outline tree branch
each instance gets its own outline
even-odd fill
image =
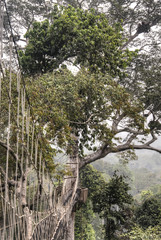
[[[91,114],[89,118],[84,122],[80,122],[70,121],[68,122],[81,125],[85,125],[89,123],[92,117],[97,116],[97,114]]]
[[[102,147],[95,152],[81,159],[79,168],[81,169],[82,168],[86,166],[86,165],[91,163],[99,159],[103,158],[109,154],[110,153],[115,153],[124,151],[132,149],[141,150],[145,150],[143,149],[155,151],[159,153],[161,153],[161,149],[156,148],[149,145],[156,141],[157,138],[156,137],[153,132],[151,133],[152,139],[148,141],[144,144],[140,145],[134,144],[132,144],[132,141],[136,138],[137,134],[135,133],[131,135],[128,139],[125,144],[119,145],[115,147],[106,146],[108,145],[106,144],[102,145]]]
[[[121,50],[125,48],[126,46],[127,48],[127,45],[135,39],[139,34],[150,31],[150,28],[154,26],[161,21],[161,16],[157,16],[153,21],[145,23],[146,22],[142,22],[142,23],[138,25],[137,30],[135,34],[129,38],[129,39],[121,48]],[[144,27],[145,25],[145,29]],[[140,29],[141,27],[141,31]]]
[[[145,144],[143,145],[130,145],[132,146],[122,145],[117,147],[117,151],[115,151],[116,152],[120,152],[125,151],[130,149],[141,150],[151,150],[156,152],[161,153],[161,149],[156,148]],[[113,152],[114,154],[114,150]]]
[[[12,148],[9,147],[8,149],[8,147],[4,142],[0,141],[0,146],[1,146],[7,150],[9,150],[10,153],[17,162],[18,160],[18,158],[17,153],[16,155]]]
[[[121,48],[121,50],[128,46],[128,44],[134,40],[139,34],[137,31],[135,34],[131,36],[128,40]]]
[[[88,164],[93,162],[104,157],[110,153],[111,152],[109,147],[108,149],[106,144],[103,144],[105,145],[101,145],[103,146],[95,152],[91,154],[90,154],[87,156],[81,159],[79,167],[80,169],[84,167]]]
[[[7,150],[9,150],[9,152],[16,161],[17,161],[19,170],[20,171],[20,175],[22,175],[22,171],[21,167],[19,163],[19,159],[17,153],[16,155],[14,151],[10,146],[8,149],[8,147],[4,142],[0,141],[0,146],[1,146]]]
[[[10,187],[16,186],[17,185],[17,181],[13,180],[11,180],[7,179],[7,182]],[[5,179],[6,174],[3,168],[0,166],[0,171],[4,177]],[[0,187],[2,190],[3,191],[5,191],[5,184],[2,184]]]
[[[89,155],[82,159],[81,160],[79,168],[81,169],[82,168],[88,164],[93,162],[104,157],[110,153],[120,152],[119,148],[120,146],[120,149],[125,147],[126,148],[130,148],[130,145],[132,141],[133,141],[136,136],[136,134],[134,134],[130,136],[125,144],[121,145],[118,147],[111,147],[106,144],[106,143],[102,145],[102,147],[95,152]]]
[[[120,122],[125,116],[125,115],[123,112],[121,115],[120,114],[118,118],[113,120],[112,129],[113,132],[117,132],[118,134],[118,125]]]
[[[118,133],[126,132],[138,135],[145,135],[145,132],[143,131],[139,131],[130,129],[130,128],[127,127],[122,129],[117,130],[117,134]]]

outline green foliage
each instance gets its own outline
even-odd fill
[[[94,143],[106,143],[115,152],[115,133],[108,124],[107,120],[117,121],[117,116],[123,114],[126,119],[127,127],[137,130],[143,130],[148,133],[144,128],[144,117],[139,113],[144,109],[136,99],[140,97],[145,107],[157,115],[149,123],[149,130],[159,132],[161,128],[160,121],[160,98],[161,90],[159,86],[160,80],[160,55],[157,59],[153,51],[150,58],[148,54],[140,54],[130,67],[130,76],[125,75],[124,71],[135,54],[127,50],[122,52],[121,48],[124,43],[123,36],[123,30],[120,24],[113,24],[112,28],[104,14],[98,14],[93,10],[85,11],[68,6],[67,8],[59,8],[55,6],[51,18],[40,23],[34,22],[32,28],[25,34],[28,41],[27,48],[19,53],[24,73],[28,75],[43,74],[58,68],[64,61],[73,60],[75,65],[86,68],[74,77],[69,71],[63,69],[52,74],[47,74],[36,79],[28,79],[27,86],[32,104],[34,118],[37,123],[36,133],[40,132],[39,137],[43,152],[43,157],[46,161],[46,166],[54,172],[56,167],[52,160],[56,150],[51,148],[48,139],[61,148],[67,149],[68,154],[73,143],[69,135],[73,132],[80,136],[79,152],[82,157],[84,147],[93,151],[98,150]],[[90,179],[85,178],[94,170],[88,169],[84,176],[93,202],[94,209],[105,221],[106,236],[108,239],[113,237],[115,230],[124,225],[128,212],[124,204],[130,204],[131,198],[128,192],[129,188],[123,177],[115,174],[108,184],[104,180],[96,171]],[[107,16],[111,22],[122,22],[131,32],[138,31],[137,23],[148,20],[153,25],[160,20],[160,1],[148,0],[134,1],[110,0]],[[160,223],[160,210],[161,206],[158,197],[150,196],[145,193],[143,203],[136,212],[139,224],[146,228]],[[19,9],[24,12],[28,25],[31,24],[32,18],[37,9],[41,10],[45,2],[34,0],[21,3],[21,9],[12,8],[12,0],[10,11]],[[145,231],[137,227],[130,235],[131,239],[158,239],[157,230],[149,228]],[[136,190],[141,190],[150,185],[145,179],[146,171],[138,171],[135,175]],[[8,91],[4,91],[2,100],[1,115],[3,115],[3,122],[1,122],[1,129],[7,126],[7,103],[3,100]],[[90,224],[85,217],[82,222],[87,224],[84,239],[94,239],[94,235]],[[11,145],[15,149],[16,123],[11,125]],[[132,99],[125,89],[111,79],[111,77],[120,78],[120,82],[136,97]],[[101,1],[93,0],[88,4],[95,7]],[[153,184],[154,175],[148,172],[149,182]],[[0,154],[3,166],[5,152],[3,148]],[[77,6],[79,1],[69,0],[73,6]],[[10,169],[14,168],[14,162],[10,156]],[[15,90],[12,106],[18,96]],[[128,152],[122,159],[129,160]],[[13,108],[11,119],[15,117]],[[21,2],[15,0],[17,7]],[[133,2],[134,8],[130,7]],[[139,184],[142,178],[143,183]],[[2,134],[5,140],[6,136]],[[99,71],[105,75],[100,74]]]
[[[105,187],[103,185],[99,190],[99,194],[98,192],[99,197],[97,196],[94,197],[97,199],[97,204],[95,205],[94,206],[95,211],[98,212],[103,212],[107,211],[108,212],[110,207],[115,204],[120,208],[122,208],[124,203],[130,204],[132,200],[132,197],[128,192],[130,189],[127,183],[124,182],[124,177],[122,176],[118,176],[115,172],[111,180],[110,181]],[[102,191],[102,187],[103,189],[105,191]]]
[[[160,101],[158,101],[160,98],[161,93],[161,89],[159,83],[161,75],[160,72],[160,68],[161,66],[160,61],[160,57],[157,52],[161,50],[159,49],[155,49],[155,45],[153,46],[152,44],[151,48],[152,48],[149,54],[145,54],[140,52],[133,62],[132,64],[133,66],[132,74],[130,69],[130,71],[126,78],[122,79],[123,80],[122,84],[124,84],[129,91],[138,98],[144,103],[144,107],[145,109],[149,109],[153,112],[154,116],[154,118],[149,120],[148,122],[150,130],[154,132],[159,133],[161,128],[160,121],[161,114],[160,113]]]
[[[138,160],[138,156],[137,158],[135,151],[133,149],[129,149],[131,150],[128,150],[124,152],[119,153],[117,154],[119,159],[119,162],[125,166],[130,161]]]
[[[86,204],[82,205],[80,209],[76,211],[75,228],[75,240],[96,240],[95,236],[95,232],[91,223],[93,220],[93,219],[95,216],[93,212],[91,202],[88,200]]]
[[[104,178],[101,173],[97,170],[91,165],[87,165],[83,170],[81,170],[80,174],[81,184],[82,186],[88,188],[89,193],[88,196],[92,199],[100,189],[104,189],[105,185],[107,184]]]
[[[154,196],[146,198],[141,205],[136,210],[136,220],[139,225],[143,228],[145,229],[151,226],[152,227],[156,226],[161,224],[161,203],[160,198],[154,195]]]
[[[44,73],[59,67],[64,61],[74,57],[75,59],[75,64],[87,67],[92,71],[98,71],[107,72],[111,75],[114,76],[123,75],[122,70],[125,69],[128,64],[132,59],[135,54],[127,50],[123,52],[120,47],[121,47],[123,43],[121,26],[117,23],[113,28],[108,24],[108,20],[104,14],[96,14],[94,10],[84,11],[80,9],[76,9],[70,6],[66,8],[63,7],[59,9],[56,5],[53,12],[51,24],[47,19],[43,23],[38,22],[34,22],[32,28],[25,35],[28,40],[28,43],[24,52],[20,51],[21,64],[24,72],[31,75],[39,73]]]
[[[88,165],[81,171],[80,175],[81,183],[82,187],[84,187],[88,188],[88,199],[86,203],[80,206],[80,208],[76,213],[75,235],[76,239],[86,240],[88,229],[91,224],[96,217],[93,211],[93,207],[92,200],[93,196],[98,192],[101,186],[105,186],[106,183],[101,173],[100,173],[90,165]],[[90,240],[95,239],[94,236],[99,234],[103,235],[102,234],[102,232],[100,229],[96,229],[100,232],[99,233],[95,233],[95,235],[93,234],[93,238],[91,236]],[[92,227],[88,234],[93,232]]]
[[[145,190],[141,192],[141,200],[144,201],[152,197],[153,195],[152,191],[150,190]]]
[[[123,234],[121,239],[128,240],[159,240],[161,239],[161,235],[160,226],[152,227],[150,227],[145,230],[144,230],[138,226],[136,225],[129,233]]]
[[[102,173],[105,178],[105,179],[109,180],[114,174],[116,171],[118,176],[121,175],[125,177],[124,179],[130,186],[131,187],[132,180],[133,178],[133,174],[131,170],[129,169],[128,164],[125,164],[124,161],[120,161],[120,159],[118,163],[110,163],[107,161],[106,161],[107,159],[103,160],[99,160],[91,164],[96,168],[96,169]],[[116,158],[113,159],[113,161],[116,161],[117,159],[117,155]],[[108,156],[111,158],[112,160],[112,156]],[[120,155],[118,156],[120,157]],[[123,160],[122,158],[121,160]]]
[[[143,127],[144,118],[140,114],[142,108],[139,103],[132,99],[128,93],[118,84],[107,75],[97,74],[91,74],[88,70],[83,70],[74,76],[69,70],[61,68],[62,69],[53,73],[47,73],[40,77],[28,81],[28,86],[31,98],[32,99],[35,118],[39,120],[45,128],[46,132],[46,137],[49,139],[55,139],[60,147],[67,146],[68,144],[70,133],[73,132],[80,137],[79,152],[81,156],[84,154],[84,146],[89,150],[97,151],[96,141],[105,142],[114,149],[115,146],[112,141],[115,135],[115,131],[112,131],[106,120],[114,120],[118,113],[123,112],[126,117],[130,119],[127,124],[129,126],[134,126],[140,129]]]
[[[63,169],[61,171],[57,169],[58,164],[54,163],[54,158],[58,150],[50,144],[49,139],[51,139],[47,130],[48,126],[44,127],[47,122],[49,122],[50,117],[49,112],[46,115],[46,110],[41,106],[43,101],[44,107],[49,108],[49,104],[47,107],[46,97],[47,93],[45,88],[43,89],[41,84],[34,86],[30,83],[30,79],[26,79],[26,85],[27,93],[31,94],[30,99],[32,103],[32,106],[30,106],[30,116],[29,113],[29,105],[27,100],[26,103],[26,107],[24,111],[24,116],[22,110],[22,95],[23,83],[21,82],[19,88],[17,81],[18,76],[14,73],[11,73],[12,85],[12,105],[10,115],[10,119],[11,123],[10,128],[10,144],[11,150],[9,156],[9,175],[11,179],[15,175],[16,167],[15,161],[17,149],[17,143],[20,148],[24,147],[24,154],[23,158],[25,159],[29,156],[29,166],[32,166],[35,157],[36,151],[33,151],[32,158],[29,154],[27,148],[27,141],[31,150],[34,140],[38,145],[38,150],[37,148],[38,156],[41,154],[42,160],[44,163],[45,168],[44,172],[48,171],[54,175],[54,177],[61,177],[67,172]],[[6,142],[8,130],[8,106],[9,100],[8,93],[9,95],[8,89],[10,78],[10,73],[6,70],[5,77],[2,82],[1,87],[2,94],[1,103],[1,116],[0,126],[1,142],[0,151],[1,167],[5,170],[7,150],[8,149],[2,146],[7,146]],[[52,106],[53,110],[52,121],[58,122],[56,123],[53,129],[54,134],[52,135],[58,138],[59,145],[61,146],[59,131],[62,126],[63,118],[60,122],[60,117],[58,117],[55,106]],[[20,162],[18,162],[18,176],[20,176],[21,172]],[[18,105],[19,103],[19,115],[17,116],[17,112]],[[67,132],[65,135],[66,128],[64,131],[64,138],[67,137]],[[39,169],[43,167],[38,165],[35,168]],[[19,123],[19,127],[17,124],[17,117],[18,117]],[[22,86],[20,94],[18,92],[18,88],[19,90]],[[34,138],[33,135],[33,125],[34,127]],[[46,98],[42,100],[42,95]],[[23,140],[22,137],[22,128],[23,130]],[[24,120],[24,126],[22,125]],[[19,138],[17,134],[17,133],[19,133]],[[19,155],[21,158],[21,153]],[[36,162],[39,164],[39,161]],[[25,160],[24,165],[25,167]]]
[[[93,201],[94,211],[100,214],[100,215],[103,219],[104,217],[105,239],[115,239],[116,237],[116,230],[121,230],[123,226],[125,227],[128,216],[130,211],[128,205],[132,203],[132,196],[128,193],[129,189],[129,188],[128,184],[124,182],[124,177],[122,176],[118,176],[115,172],[114,175],[111,179],[109,183],[105,186],[105,188],[99,190],[99,192],[94,196]]]
[[[132,196],[128,192],[129,188],[128,184],[124,182],[124,177],[119,176],[115,173],[108,183],[104,179],[102,175],[91,166],[86,166],[81,172],[81,178],[83,186],[88,187],[89,191],[89,197],[92,202],[94,212],[98,213],[100,217],[104,219],[104,239],[113,239],[114,235],[116,238],[116,230],[121,230],[123,226],[130,225],[130,221],[131,211],[128,206],[132,201]],[[127,218],[129,222],[127,225]]]

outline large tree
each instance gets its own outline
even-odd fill
[[[42,125],[48,123],[48,130],[50,138],[54,142],[55,138],[51,131],[55,126],[53,123],[54,119],[51,115],[55,112],[49,114],[44,106],[50,103],[50,107],[59,106],[61,111],[57,113],[65,120],[65,125],[68,130],[69,138],[62,147],[70,154],[71,162],[74,166],[76,158],[80,168],[105,156],[110,153],[123,151],[131,149],[149,149],[161,152],[150,145],[156,140],[154,133],[156,128],[148,127],[145,123],[146,117],[144,113],[146,108],[144,101],[140,101],[136,94],[132,96],[119,84],[126,80],[125,70],[135,53],[123,50],[125,43],[122,36],[120,26],[117,24],[112,27],[109,26],[104,14],[99,15],[92,11],[84,11],[70,7],[61,10],[55,9],[52,22],[46,21],[42,23],[34,23],[33,28],[26,35],[28,38],[28,44],[24,53],[21,53],[22,66],[25,74],[32,75],[46,73],[39,77],[32,79],[34,87],[42,89],[46,93],[49,88],[53,95],[42,97],[40,106],[35,103],[38,114],[43,111]],[[56,68],[65,61],[69,61],[72,56],[75,64],[81,69],[75,76],[65,66],[51,73],[49,71]],[[66,196],[71,188],[71,184],[79,184],[74,180],[66,180],[64,184],[64,190],[63,194]],[[135,141],[139,138],[144,136],[151,134],[151,140],[142,139],[140,144]],[[73,174],[78,175],[78,169],[73,166]],[[93,152],[87,155],[84,152],[85,148]],[[122,131],[126,133],[126,138],[119,135]],[[64,134],[64,125],[60,131]],[[46,114],[51,117],[46,119]],[[68,142],[73,141],[74,145]],[[72,237],[70,232],[69,236]]]
[[[58,205],[57,211],[60,218],[53,234],[55,240],[57,235],[57,230],[64,219],[64,227],[68,225],[68,229],[62,233],[62,239],[68,231],[66,239],[73,239],[73,229],[74,215],[72,209],[77,199],[78,178],[79,170],[88,164],[102,158],[110,153],[136,149],[146,149],[161,152],[161,150],[150,145],[156,140],[156,133],[160,131],[159,114],[159,107],[156,107],[159,102],[153,102],[148,90],[150,86],[147,78],[145,65],[138,68],[139,61],[134,61],[130,64],[135,55],[134,53],[124,49],[135,39],[142,33],[148,34],[152,25],[157,24],[160,18],[152,19],[146,24],[139,21],[132,29],[134,32],[127,41],[125,37],[129,24],[126,28],[125,19],[122,24],[125,26],[125,31],[117,22],[116,15],[113,10],[110,20],[108,14],[100,14],[92,10],[88,11],[84,11],[80,9],[75,9],[70,6],[62,9],[56,8],[49,20],[33,23],[33,27],[28,31],[26,35],[28,42],[25,51],[20,53],[22,67],[23,71],[28,77],[26,80],[26,86],[32,109],[34,118],[38,128],[42,130],[43,139],[57,145],[70,156],[69,159],[71,178],[64,181],[62,196],[62,206]],[[64,67],[58,68],[62,64],[68,64],[64,61],[70,61],[81,70],[75,75]],[[144,76],[141,80],[141,84],[137,92],[132,85],[136,73],[140,76]],[[149,72],[153,78],[153,64],[148,68]],[[138,93],[146,91],[146,97],[140,98]],[[150,115],[154,117],[148,125],[146,119]],[[86,149],[93,151],[87,155],[84,151]],[[116,10],[114,2],[109,9],[112,7]],[[127,76],[125,71],[133,73]],[[148,59],[140,55],[138,58]],[[133,10],[137,10],[137,3]],[[148,87],[143,89],[144,83]],[[159,90],[154,84],[153,88]],[[141,2],[143,7],[145,2]],[[46,151],[50,152],[51,148]],[[12,143],[14,148],[14,140]],[[153,97],[156,97],[155,92]],[[71,196],[71,189],[73,193]]]

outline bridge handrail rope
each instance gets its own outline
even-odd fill
[[[0,1],[4,2],[5,10],[6,8],[7,17],[10,29],[11,34],[10,39],[12,39],[16,53],[16,55],[18,63],[18,72],[20,75],[26,96],[27,101],[29,106],[29,111],[30,109],[31,117],[34,124],[35,121],[33,113],[33,110],[30,99],[28,92],[26,88],[26,82],[23,74],[22,69],[20,62],[20,58],[18,52],[17,46],[14,35],[12,26],[9,13],[7,5],[6,0],[2,0]],[[40,145],[42,144],[40,143],[39,143]]]
[[[67,209],[65,209],[65,210],[56,227],[53,235],[51,239],[52,240],[54,240],[55,234],[56,236],[57,229],[58,229],[60,224],[63,219],[71,209],[71,207],[73,208],[72,204],[70,203],[72,203],[74,198],[76,194],[78,184],[79,176],[78,160],[78,156],[77,158],[77,162],[76,160],[77,165],[76,174],[76,180],[74,184],[74,187],[73,191],[72,196],[69,203],[68,204]]]
[[[23,76],[21,67],[20,60],[17,48],[17,46],[13,32],[12,25],[10,19],[9,13],[7,5],[6,0],[1,0],[5,3],[4,4],[6,10],[8,21],[10,27],[11,35],[12,40],[14,44],[14,46],[16,53],[18,63],[18,67],[20,71],[22,76],[21,75],[22,79],[24,88],[26,93],[26,97],[29,105],[32,110],[31,106],[29,96],[26,89],[26,85],[25,80]]]
[[[10,19],[7,5],[5,0],[1,0],[0,2],[5,7],[11,33],[10,42],[13,42],[17,57],[19,68],[18,66],[17,81],[17,111],[16,124],[18,129],[17,133],[16,154],[15,152],[16,160],[15,181],[19,181],[17,176],[19,164],[21,165],[21,175],[24,175],[24,171],[23,169],[25,164],[25,170],[27,169],[28,165],[32,163],[32,167],[36,173],[37,171],[39,175],[35,175],[36,179],[40,180],[41,173],[45,178],[44,171],[44,158],[43,161],[43,167],[41,168],[42,159],[42,155],[38,151],[38,145],[40,145],[37,137],[34,132],[35,124],[32,120],[32,127],[30,121],[30,116],[33,121],[32,109],[29,97],[26,88],[25,80],[21,71],[20,61],[18,55],[17,46],[14,38],[13,31]],[[20,219],[25,219],[27,215],[23,214],[23,209],[18,209],[17,201],[20,199],[16,197],[17,184],[12,190],[13,193],[9,196],[8,191],[11,191],[8,187],[8,173],[9,157],[11,152],[10,143],[10,137],[11,115],[12,93],[12,77],[11,64],[12,46],[10,43],[10,59],[9,84],[8,105],[9,111],[8,111],[7,148],[6,172],[5,175],[5,193],[3,196],[2,186],[0,185],[1,195],[0,193],[3,214],[4,218],[3,220],[4,224],[3,228],[0,228],[0,238],[5,240],[12,239],[14,232],[18,230],[25,231],[25,224],[21,221],[13,224],[15,218],[17,217]],[[48,195],[45,190],[43,185],[41,185],[43,198],[42,196],[40,200],[37,190],[37,186],[34,187],[34,191],[32,193],[29,186],[29,198],[33,199],[33,207],[36,206],[36,209],[32,210],[31,214],[34,215],[34,219],[39,222],[39,217],[44,219],[44,215],[48,209],[47,202],[48,204]],[[1,20],[1,35],[0,39],[1,43],[1,63],[2,61],[2,51],[3,25]],[[38,212],[38,204],[41,199],[41,208],[44,209],[43,214]],[[18,233],[16,240],[20,240],[25,233]],[[1,78],[0,81],[0,102],[1,100],[1,91],[2,93],[1,84]],[[23,190],[22,185],[23,185],[22,176],[21,177],[21,191]],[[27,139],[25,139],[24,133],[25,129],[27,134]],[[31,131],[31,141],[29,138],[29,131]],[[2,19],[2,11],[0,11],[0,19]],[[3,67],[2,69],[2,78],[4,78]],[[8,225],[6,221],[7,217],[10,224]],[[29,180],[28,187],[31,182],[29,178],[28,182]],[[37,200],[34,199],[37,193]],[[20,119],[20,114],[22,115],[22,119]],[[25,148],[24,144],[26,140],[26,146]],[[8,231],[9,226],[12,228]],[[26,104],[25,99],[28,99]],[[31,149],[29,145],[30,140]],[[24,163],[24,156],[26,161]],[[26,128],[25,125],[25,120],[26,122]],[[36,163],[39,167],[37,168]],[[27,111],[27,116],[25,115]]]
[[[69,193],[69,188],[64,194],[66,202],[63,202],[63,199],[59,200],[57,206],[54,206],[52,197],[53,189],[53,180],[51,177],[50,172],[45,171],[45,160],[42,156],[42,150],[41,143],[39,139],[39,134],[36,133],[36,124],[34,120],[34,116],[30,98],[26,88],[26,83],[21,69],[20,60],[18,53],[17,45],[15,40],[6,0],[0,0],[1,5],[5,8],[10,31],[10,48],[9,81],[9,86],[4,86],[4,88],[9,88],[9,91],[7,103],[8,111],[6,109],[6,114],[8,118],[8,125],[3,127],[7,130],[6,159],[6,166],[5,177],[0,176],[0,181],[5,181],[5,186],[2,190],[2,185],[0,182],[0,207],[2,207],[3,221],[3,229],[0,225],[0,239],[4,240],[13,239],[16,235],[16,240],[27,239],[25,240],[35,239],[34,237],[35,231],[38,237],[36,240],[41,239],[39,228],[40,227],[44,228],[44,222],[48,227],[50,232],[46,233],[46,239],[55,240],[56,236],[61,224],[65,219],[71,213],[76,195],[79,178],[79,166],[78,155],[75,160],[76,161],[66,163],[73,165],[75,171],[72,177],[66,178],[64,176],[64,184],[73,182]],[[13,89],[12,58],[13,60],[13,46],[15,50],[18,66],[16,80],[17,93],[16,106],[14,106],[12,93]],[[12,146],[15,157],[15,165],[14,174],[16,183],[12,189],[9,188],[9,174],[10,168],[9,164]],[[0,64],[2,68],[3,45],[2,43],[3,35],[3,25],[1,22],[0,27],[1,35],[0,33],[1,49]],[[15,143],[11,142],[11,135],[12,125],[13,121],[17,128]],[[4,80],[3,67],[0,76],[0,104],[3,92],[1,80]],[[3,12],[0,5],[0,19],[3,19]],[[39,188],[39,184],[41,184],[41,194]],[[12,115],[16,116],[14,120]],[[20,221],[16,221],[18,217]],[[32,229],[31,229],[31,220],[32,222]],[[47,222],[51,220],[51,224]]]

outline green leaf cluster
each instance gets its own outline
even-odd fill
[[[86,204],[82,205],[80,209],[76,211],[75,228],[75,239],[77,240],[81,240],[85,239],[90,240],[96,240],[95,236],[95,232],[91,223],[93,219],[95,216],[93,212],[92,205],[90,201],[88,200]]]
[[[122,239],[127,240],[160,240],[161,238],[161,234],[160,227],[156,226],[157,227],[150,227],[145,230],[140,227],[137,224],[130,232],[122,235]]]
[[[53,73],[49,73],[45,74],[40,77],[29,80],[29,86],[30,97],[32,100],[35,117],[40,122],[43,127],[46,124],[45,128],[46,132],[46,137],[49,139],[55,139],[60,147],[67,144],[70,137],[70,133],[73,132],[80,137],[79,149],[82,156],[83,152],[85,146],[88,150],[97,150],[96,141],[102,142],[106,142],[108,145],[113,147],[112,141],[115,135],[107,121],[108,120],[113,120],[117,118],[117,114],[124,114],[127,119],[130,119],[128,126],[133,126],[134,124],[136,128],[140,129],[144,127],[144,119],[140,114],[142,107],[138,105],[124,89],[107,75],[98,74],[94,73],[92,74],[88,71],[84,69],[74,76],[69,70],[63,68]]]
[[[112,76],[121,76],[123,71],[131,60],[135,53],[128,51],[129,50],[123,52],[121,49],[123,42],[121,25],[117,24],[113,27],[110,26],[106,17],[104,14],[96,14],[95,10],[85,11],[81,9],[76,9],[70,6],[58,8],[56,5],[52,15],[52,21],[46,20],[42,22],[34,22],[32,28],[26,33],[25,37],[27,38],[28,42],[24,52],[20,51],[21,66],[22,66],[24,73],[32,75],[34,74],[43,73],[58,68],[60,64],[73,57],[76,65],[80,65],[88,68],[92,71],[97,72],[95,71],[107,72]]]
[[[142,204],[138,207],[136,209],[136,221],[143,229],[147,229],[149,227],[154,227],[161,224],[161,205],[160,196],[154,195],[155,196],[150,196],[144,200]]]

